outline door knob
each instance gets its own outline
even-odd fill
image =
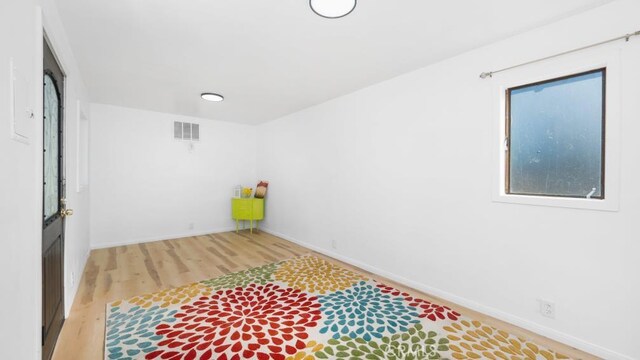
[[[73,215],[73,209],[67,209],[66,206],[67,202],[66,198],[64,198],[60,199],[61,206],[60,209],[60,215],[62,218]]]

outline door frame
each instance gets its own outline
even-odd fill
[[[39,63],[38,79],[36,90],[41,94],[39,107],[40,115],[40,123],[37,127],[41,133],[39,144],[41,152],[44,148],[44,97],[42,81],[46,73],[44,63],[44,46],[48,47],[59,70],[62,78],[60,82],[56,84],[60,97],[59,131],[58,150],[61,157],[59,161],[59,180],[58,199],[66,198],[66,186],[67,176],[66,172],[67,154],[66,149],[67,95],[67,76],[64,65],[56,50],[58,45],[52,39],[47,29],[46,12],[38,9],[41,16],[38,26],[42,32],[39,36],[39,47],[42,51]],[[44,209],[44,189],[42,185],[44,180],[44,152],[39,166],[40,176],[40,188],[41,194],[38,218],[40,218],[41,230],[40,248],[38,253],[41,277],[38,283],[40,291],[39,306],[41,313],[38,324],[38,332],[40,336],[39,346],[40,354],[39,358],[44,359],[47,354],[43,353],[45,349],[44,308],[44,270],[43,266],[44,244],[46,225],[56,223],[55,219],[49,222],[43,217]],[[66,220],[59,215],[61,226],[61,290],[60,312],[62,316],[61,329],[66,319],[66,297],[67,293],[66,268],[66,242],[65,238],[66,226]],[[58,333],[56,340],[52,346],[50,355],[52,356],[60,333]],[[60,203],[58,215],[64,207]]]

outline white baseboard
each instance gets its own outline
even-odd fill
[[[317,252],[344,262],[367,271],[394,281],[409,287],[484,314],[509,323],[562,343],[584,351],[607,360],[636,360],[631,357],[586,341],[554,329],[538,324],[534,322],[500,310],[448,292],[440,289],[423,284],[375,267],[358,260],[342,255],[333,251],[316,246],[264,227],[262,231],[287,240]]]
[[[153,242],[187,237],[194,236],[200,236],[209,234],[227,232],[236,230],[235,226],[231,227],[227,227],[205,230],[201,230],[184,233],[149,237],[142,238],[138,238],[122,241],[111,242],[105,243],[91,243],[91,249],[101,249],[114,247],[121,246],[130,245]]]

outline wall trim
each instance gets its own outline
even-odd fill
[[[102,243],[90,243],[90,250],[108,248],[120,246],[131,245],[145,243],[175,239],[194,236],[199,236],[218,233],[227,232],[236,230],[235,226],[231,227],[227,227],[205,230],[201,230],[184,233],[168,235],[158,236],[139,238],[116,242]]]
[[[333,251],[319,247],[265,227],[260,230],[292,242],[309,249],[344,262],[367,271],[394,281],[406,286],[448,301],[514,325],[551,339],[576,348],[602,358],[610,360],[636,360],[631,357],[589,342],[573,336],[503,311],[451,293],[395,274]]]

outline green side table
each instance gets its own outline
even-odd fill
[[[239,229],[239,221],[250,220],[250,232],[253,233],[253,222],[256,221],[256,231],[258,228],[258,221],[263,220],[264,218],[264,199],[250,198],[232,198],[232,217],[236,222],[236,233]]]

